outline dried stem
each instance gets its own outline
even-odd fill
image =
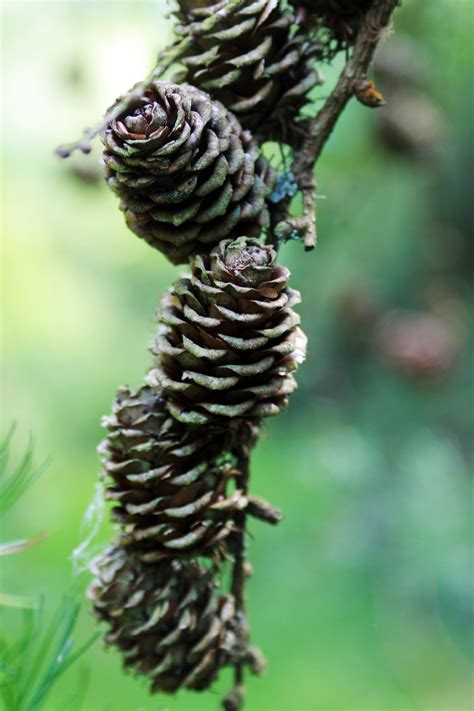
[[[275,226],[275,242],[290,238],[295,231],[304,238],[305,250],[312,250],[316,243],[316,184],[314,174],[315,165],[340,116],[353,94],[367,105],[375,107],[383,104],[383,98],[373,88],[373,95],[380,98],[369,103],[366,98],[359,95],[359,87],[367,85],[367,74],[377,45],[386,32],[393,12],[401,0],[375,0],[364,19],[353,50],[340,75],[335,87],[316,116],[300,122],[300,145],[294,148],[292,171],[296,182],[303,195],[303,217],[297,218],[290,215],[290,197],[283,204],[278,206],[278,222]]]
[[[144,92],[153,80],[162,75],[176,59],[176,53],[180,45],[160,54],[157,67],[152,70],[143,81],[138,83],[109,109],[102,120],[92,128],[85,129],[82,136],[76,141],[59,146],[56,150],[56,155],[61,158],[69,158],[77,149],[86,154],[91,153],[92,147],[92,143],[96,136],[103,132],[109,124],[116,119],[134,103],[142,97]]]
[[[245,605],[245,581],[246,573],[245,569],[246,555],[246,509],[236,512],[235,521],[237,531],[235,540],[234,557],[231,591],[235,600],[237,635],[242,649],[248,645],[248,628]],[[250,472],[249,467],[249,452],[247,448],[243,448],[239,457],[238,466],[240,473],[239,487],[245,497],[248,493]],[[235,687],[243,686],[244,676],[244,662],[241,658],[235,665]]]
[[[196,37],[190,33],[185,37],[159,54],[156,65],[142,81],[138,83],[107,111],[103,119],[93,127],[85,129],[81,137],[77,140],[68,144],[63,144],[56,149],[57,156],[61,158],[69,158],[77,149],[86,154],[90,153],[92,149],[92,143],[96,136],[103,132],[109,124],[125,111],[135,102],[142,97],[144,92],[152,82],[163,77],[170,67],[186,53],[195,41]],[[245,5],[246,0],[228,0],[225,6],[199,25],[203,32],[209,32],[225,18]]]
[[[264,661],[259,651],[249,646],[249,631],[245,603],[245,582],[250,570],[246,558],[246,529],[247,515],[252,515],[272,523],[277,523],[281,518],[280,512],[265,501],[256,497],[249,497],[249,487],[250,473],[249,464],[251,451],[259,436],[260,425],[258,421],[239,421],[233,430],[231,450],[236,458],[236,467],[240,473],[238,487],[244,498],[248,500],[248,506],[234,513],[235,532],[232,542],[233,563],[231,589],[235,604],[235,629],[237,640],[236,648],[234,686],[222,701],[222,705],[225,711],[239,711],[243,704],[245,695],[244,680],[244,667],[249,665],[256,674],[262,672]]]

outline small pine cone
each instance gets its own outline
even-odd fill
[[[120,387],[113,408],[113,415],[102,420],[109,433],[98,449],[103,459],[104,475],[108,482],[106,497],[116,504],[111,516],[124,527],[126,544],[139,552],[142,561],[151,562],[170,555],[189,554],[213,554],[219,547],[215,545],[224,540],[233,529],[234,512],[246,505],[247,501],[237,488],[229,495],[229,489],[238,473],[225,460],[232,446],[232,432],[214,427],[206,428],[185,425],[173,419],[166,409],[166,401],[160,392],[146,386],[136,390]]]
[[[199,87],[221,102],[236,115],[244,128],[249,129],[264,140],[287,140],[293,120],[308,101],[307,92],[323,80],[314,65],[314,58],[318,51],[318,43],[297,25],[294,11],[280,0],[258,0],[247,3],[235,10],[229,9],[229,0],[209,0],[205,3],[194,0],[178,0],[179,8],[177,33],[182,36],[193,38],[192,46],[180,60],[185,69],[175,77],[178,82],[184,81]],[[211,19],[221,15],[220,22],[209,31],[206,26]]]
[[[408,312],[390,311],[379,321],[374,334],[374,344],[380,355],[387,365],[402,376],[421,382],[432,382],[445,377],[453,367],[462,347],[462,334],[456,326],[453,318],[449,320],[433,313],[423,312]]]
[[[372,4],[374,0],[289,0],[295,9],[305,7],[309,12],[309,25],[319,38],[320,42],[319,50],[321,59],[329,62],[338,52],[348,49],[354,44],[364,16]]]
[[[96,618],[107,623],[110,628],[105,637],[106,644],[116,647],[122,652],[124,666],[150,679],[152,692],[172,693],[181,688],[204,690],[213,682],[222,666],[228,664],[235,644],[234,621],[234,601],[231,595],[217,596],[212,578],[212,571],[193,561],[164,561],[151,565],[144,564],[132,553],[115,542],[91,565],[95,577],[88,592]]]
[[[177,282],[163,298],[160,316],[161,326],[151,350],[157,357],[156,367],[148,374],[149,383],[162,387],[167,396],[167,407],[175,419],[186,423],[205,424],[215,419],[238,418],[256,418],[277,414],[287,403],[288,395],[296,388],[296,382],[291,374],[304,359],[306,338],[298,326],[300,319],[291,307],[300,301],[300,294],[287,286],[289,272],[285,267],[275,264],[276,253],[271,247],[263,246],[256,240],[243,237],[233,241],[225,240],[209,255],[192,260],[192,273]]]
[[[130,229],[154,247],[161,250],[175,264],[187,262],[189,255],[208,251],[225,236],[240,234],[243,226],[255,235],[266,222],[265,199],[274,182],[274,174],[267,161],[258,155],[257,146],[248,132],[243,131],[237,120],[218,102],[212,101],[208,95],[190,86],[179,86],[164,82],[154,82],[116,119],[108,126],[103,137],[106,178],[108,185],[121,199],[120,205]]]

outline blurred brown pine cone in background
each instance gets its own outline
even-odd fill
[[[374,340],[376,348],[386,363],[403,376],[417,381],[432,381],[443,377],[451,369],[460,353],[462,342],[462,332],[447,321],[437,315],[424,312],[403,312],[394,310],[386,314],[380,321],[375,332]]]
[[[339,343],[339,347],[343,349],[344,353],[352,356],[368,347],[371,343],[373,332],[382,307],[377,292],[377,287],[364,276],[364,279],[354,280],[346,285],[338,297],[335,304],[335,322],[337,326],[337,339]]]
[[[178,82],[187,82],[201,88],[220,101],[237,116],[243,127],[251,130],[263,140],[287,140],[294,120],[304,105],[308,103],[307,93],[313,87],[321,83],[322,79],[314,64],[320,44],[298,25],[292,8],[280,0],[257,0],[247,3],[235,10],[229,9],[229,0],[207,1],[179,0],[177,35],[194,38],[192,45],[180,60],[185,69],[174,78]],[[206,28],[209,20],[220,15],[221,19],[211,31]]]
[[[275,263],[276,253],[271,247],[263,246],[256,240],[243,237],[236,240],[224,240],[210,255],[193,258],[191,274],[176,282],[163,299],[159,316],[161,324],[151,350],[156,357],[156,365],[147,378],[151,384],[162,388],[167,397],[167,407],[176,420],[201,425],[217,419],[240,418],[257,418],[276,414],[287,405],[288,397],[297,385],[292,373],[305,358],[306,339],[299,326],[300,318],[291,308],[300,301],[300,293],[288,287],[289,270]]]
[[[212,555],[220,548],[219,544],[233,531],[233,517],[236,510],[248,503],[238,490],[238,473],[231,465],[229,455],[232,448],[232,431],[224,428],[187,426],[173,419],[166,409],[166,402],[160,391],[146,386],[135,390],[123,387],[119,389],[113,408],[112,416],[103,418],[103,424],[110,432],[99,448],[103,463],[103,474],[107,481],[106,497],[114,503],[112,518],[121,524],[126,535],[123,541],[136,550],[142,559],[148,562],[172,555],[177,557],[181,554]]]
[[[412,159],[420,159],[433,157],[444,147],[446,135],[446,125],[443,115],[431,97],[421,91],[414,89],[399,89],[388,94],[388,103],[377,116],[377,126],[379,135],[385,148],[401,156]]]
[[[422,89],[428,87],[433,80],[434,72],[433,59],[419,41],[405,34],[397,34],[390,38],[390,42],[382,43],[379,47],[374,60],[373,69],[378,82],[384,85],[384,95],[388,89],[399,89],[408,87]]]
[[[105,637],[106,644],[116,647],[122,652],[124,666],[150,678],[152,692],[161,691],[171,693],[182,687],[200,691],[208,688],[222,667],[230,662],[236,641],[234,630],[234,601],[231,595],[217,595],[212,571],[193,561],[164,561],[150,565],[144,564],[129,551],[124,551],[118,539],[95,561],[91,569],[95,576],[88,592],[96,617],[107,623],[109,630]]]
[[[130,229],[154,247],[161,250],[174,264],[185,263],[191,254],[208,251],[223,238],[243,233],[258,234],[266,221],[265,198],[273,186],[274,174],[268,163],[258,155],[258,149],[248,132],[243,131],[236,118],[219,103],[210,99],[208,95],[190,86],[179,86],[165,82],[155,82],[108,126],[103,137],[106,180],[109,186],[121,199],[120,205]]]
[[[418,43],[402,36],[383,46],[377,54],[374,70],[378,80],[382,85],[387,104],[376,115],[377,134],[384,148],[402,157],[415,160],[437,157],[445,146],[448,135],[447,121],[438,102],[430,90],[434,68],[429,65],[433,62]]]

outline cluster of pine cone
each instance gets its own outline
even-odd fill
[[[177,281],[163,297],[159,311],[159,323],[151,348],[154,363],[138,389],[119,388],[111,416],[103,420],[109,434],[99,448],[103,465],[102,474],[118,530],[117,539],[93,564],[95,578],[89,591],[96,617],[108,624],[106,643],[120,648],[126,667],[149,678],[152,691],[174,692],[181,687],[198,690],[207,688],[225,664],[247,664],[256,672],[261,666],[245,637],[233,594],[218,592],[223,566],[235,553],[243,512],[266,518],[265,505],[248,494],[244,470],[263,418],[278,414],[296,386],[294,372],[305,356],[305,341],[294,306],[299,302],[299,293],[288,286],[289,271],[276,263],[276,251],[261,239],[269,225],[268,198],[276,180],[273,169],[260,152],[260,141],[281,137],[283,129],[296,121],[309,90],[321,80],[313,60],[329,54],[307,19],[322,3],[257,0],[247,4],[235,0],[179,0],[177,35],[192,40],[172,81],[154,81],[144,90],[133,93],[125,108],[107,127],[103,136],[106,181],[119,198],[128,227],[175,264],[190,263],[190,272]]]
[[[300,295],[288,286],[288,270],[275,262],[275,251],[246,236],[221,241],[212,251],[191,258],[191,273],[178,280],[163,297],[159,313],[159,326],[152,344],[153,363],[144,383],[139,389],[120,388],[110,417],[103,418],[109,434],[100,447],[107,498],[113,503],[112,518],[121,526],[117,539],[94,564],[95,579],[89,591],[96,615],[111,626],[105,641],[120,648],[126,665],[150,678],[153,691],[173,692],[180,687],[199,690],[207,688],[221,667],[234,663],[255,664],[250,647],[242,642],[233,596],[217,590],[223,564],[233,555],[239,530],[238,512],[256,513],[265,518],[261,505],[247,493],[242,469],[258,436],[261,418],[279,413],[296,385],[293,373],[305,355],[305,339],[293,308]]]

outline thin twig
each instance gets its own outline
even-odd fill
[[[367,13],[358,35],[354,49],[351,56],[344,67],[334,89],[317,115],[309,121],[301,149],[293,166],[293,170],[298,173],[302,170],[306,170],[309,164],[313,165],[318,159],[339,117],[353,94],[358,83],[366,78],[375,50],[389,23],[394,10],[399,4],[399,0],[376,0],[371,8]]]
[[[278,223],[275,228],[275,239],[277,243],[282,239],[288,238],[294,231],[304,237],[306,250],[312,249],[316,243],[316,233],[315,186],[314,169],[324,147],[331,134],[340,115],[353,95],[357,96],[359,87],[367,85],[367,75],[376,47],[386,31],[393,12],[401,0],[375,0],[364,19],[353,50],[343,69],[333,90],[316,116],[305,120],[300,123],[302,129],[300,146],[294,151],[292,171],[297,184],[303,194],[303,216],[299,219],[290,215],[290,199],[278,208]],[[383,100],[372,85],[374,94],[380,98],[372,103],[362,102],[373,107],[383,105]],[[282,218],[282,211],[287,214]]]
[[[92,149],[92,143],[96,136],[103,132],[111,122],[117,119],[122,113],[126,111],[137,101],[143,97],[143,93],[152,82],[167,71],[176,58],[175,51],[179,50],[177,45],[163,64],[158,64],[146,77],[143,81],[138,83],[128,92],[115,103],[106,113],[101,121],[93,127],[85,129],[81,137],[77,140],[68,144],[63,144],[56,149],[56,155],[61,158],[69,158],[77,149],[85,154],[89,154]],[[165,53],[160,56],[164,57]]]
[[[248,628],[246,619],[245,600],[245,580],[246,574],[245,570],[246,548],[246,511],[243,509],[236,513],[235,520],[237,532],[235,542],[231,592],[234,596],[235,602],[237,630],[237,634],[240,641],[247,645]],[[239,460],[238,465],[240,472],[239,487],[242,491],[244,496],[248,494],[249,480],[249,452],[243,450]],[[235,685],[240,687],[243,683],[244,677],[244,663],[242,658],[235,663]]]
[[[249,646],[249,629],[246,612],[245,597],[245,582],[249,572],[249,566],[246,557],[246,529],[247,515],[253,513],[244,508],[235,512],[234,518],[235,530],[232,546],[233,563],[231,589],[235,606],[235,632],[237,640],[234,667],[234,687],[221,702],[225,711],[239,711],[243,704],[245,695],[244,678],[244,671],[246,666],[250,666],[254,673],[261,673],[264,661],[259,652]],[[236,427],[233,434],[233,442],[231,449],[237,460],[236,467],[239,472],[239,489],[244,497],[248,497],[250,475],[249,466],[251,450],[258,438],[260,425],[256,422],[240,422]],[[256,509],[265,509],[267,515],[272,507],[262,500],[255,499],[254,514]],[[271,518],[275,519],[277,510],[273,509]]]
[[[139,82],[107,111],[103,119],[93,127],[85,129],[81,137],[77,140],[68,144],[63,144],[56,149],[56,155],[61,158],[69,158],[74,151],[79,150],[86,155],[92,151],[92,143],[96,136],[103,132],[111,122],[116,119],[140,98],[152,82],[163,77],[167,70],[188,51],[195,41],[195,37],[190,32],[181,40],[159,54],[156,66],[150,71],[143,81]],[[245,5],[246,0],[229,0],[224,7],[200,24],[202,32],[211,32],[213,28],[222,22],[225,18]]]

